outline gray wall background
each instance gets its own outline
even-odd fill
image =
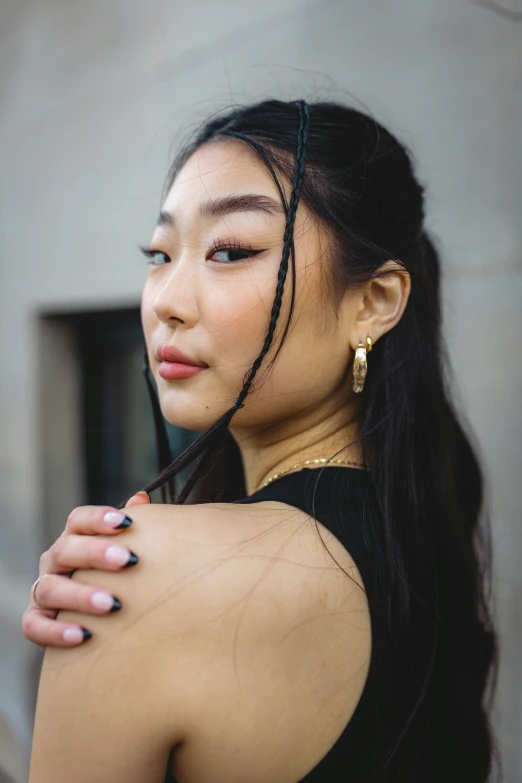
[[[522,389],[522,245],[520,231],[521,163],[521,23],[515,0],[502,8],[471,0],[307,0],[165,2],[127,0],[1,0],[0,9],[0,644],[0,767],[16,781],[26,780],[32,725],[33,680],[30,675],[40,657],[21,634],[20,621],[49,528],[62,528],[70,510],[83,502],[81,482],[70,458],[77,448],[74,415],[57,416],[57,400],[75,389],[74,363],[60,362],[67,354],[66,337],[41,334],[40,312],[138,304],[146,270],[135,245],[149,240],[170,155],[194,123],[226,104],[268,97],[346,100],[368,108],[414,150],[419,175],[428,187],[428,225],[442,244],[445,268],[444,295],[446,330],[460,405],[475,430],[490,487],[495,553],[495,607],[501,632],[502,660],[495,720],[502,748],[507,783],[522,781],[522,701],[519,665],[522,650],[521,509],[522,419],[519,400]],[[43,466],[51,453],[55,473]]]

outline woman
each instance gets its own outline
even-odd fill
[[[385,781],[477,783],[488,780],[495,746],[482,696],[497,661],[497,644],[485,594],[487,561],[479,559],[483,481],[480,465],[449,400],[444,372],[438,257],[423,225],[423,193],[402,144],[372,118],[339,104],[268,100],[212,118],[173,163],[158,223],[146,253],[150,266],[141,301],[147,367],[157,384],[161,414],[147,374],[156,414],[161,474],[144,489],[168,488],[175,503],[152,504],[132,500],[132,524],[107,507],[76,508],[58,542],[42,557],[41,576],[23,620],[26,636],[47,647],[39,688],[30,781],[114,781],[160,783],[173,778],[181,783]],[[203,432],[184,454],[170,465],[161,415],[174,424]],[[174,477],[191,464],[192,474],[176,495]]]

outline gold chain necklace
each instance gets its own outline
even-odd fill
[[[325,458],[318,458],[320,459],[308,460],[291,466],[271,476],[263,483],[259,489],[266,487],[269,484],[276,479],[285,474],[300,467],[303,467],[312,464],[344,464],[366,469],[366,465],[352,461],[339,459],[337,460],[333,460]]]

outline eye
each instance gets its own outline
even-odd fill
[[[234,241],[225,242],[218,240],[208,252],[208,258],[218,255],[217,263],[225,265],[235,263],[263,252],[263,250],[255,250],[245,247],[238,242]],[[162,251],[156,250],[152,248],[139,245],[138,247],[140,251],[145,257],[149,258],[148,264],[156,266],[164,265],[164,262],[155,261],[156,256],[162,256],[170,262],[170,257]],[[228,254],[232,257],[227,260],[225,256]]]
[[[233,264],[263,252],[263,250],[255,250],[245,247],[238,242],[234,241],[224,242],[218,239],[209,251],[209,258],[216,255],[220,256],[216,262],[222,264]],[[222,256],[227,254],[230,256],[228,260]]]
[[[163,256],[170,261],[170,259],[168,255],[162,251],[156,250],[139,245],[140,252],[148,258],[153,259],[158,255]],[[147,264],[155,265],[159,266],[164,264],[159,263],[154,260],[149,260]]]

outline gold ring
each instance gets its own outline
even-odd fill
[[[49,575],[50,574],[45,574],[41,576],[32,584],[31,588],[31,592],[33,600],[37,606],[41,608],[45,608],[38,601],[36,595],[36,590],[37,586],[41,579],[45,578],[44,577]]]

